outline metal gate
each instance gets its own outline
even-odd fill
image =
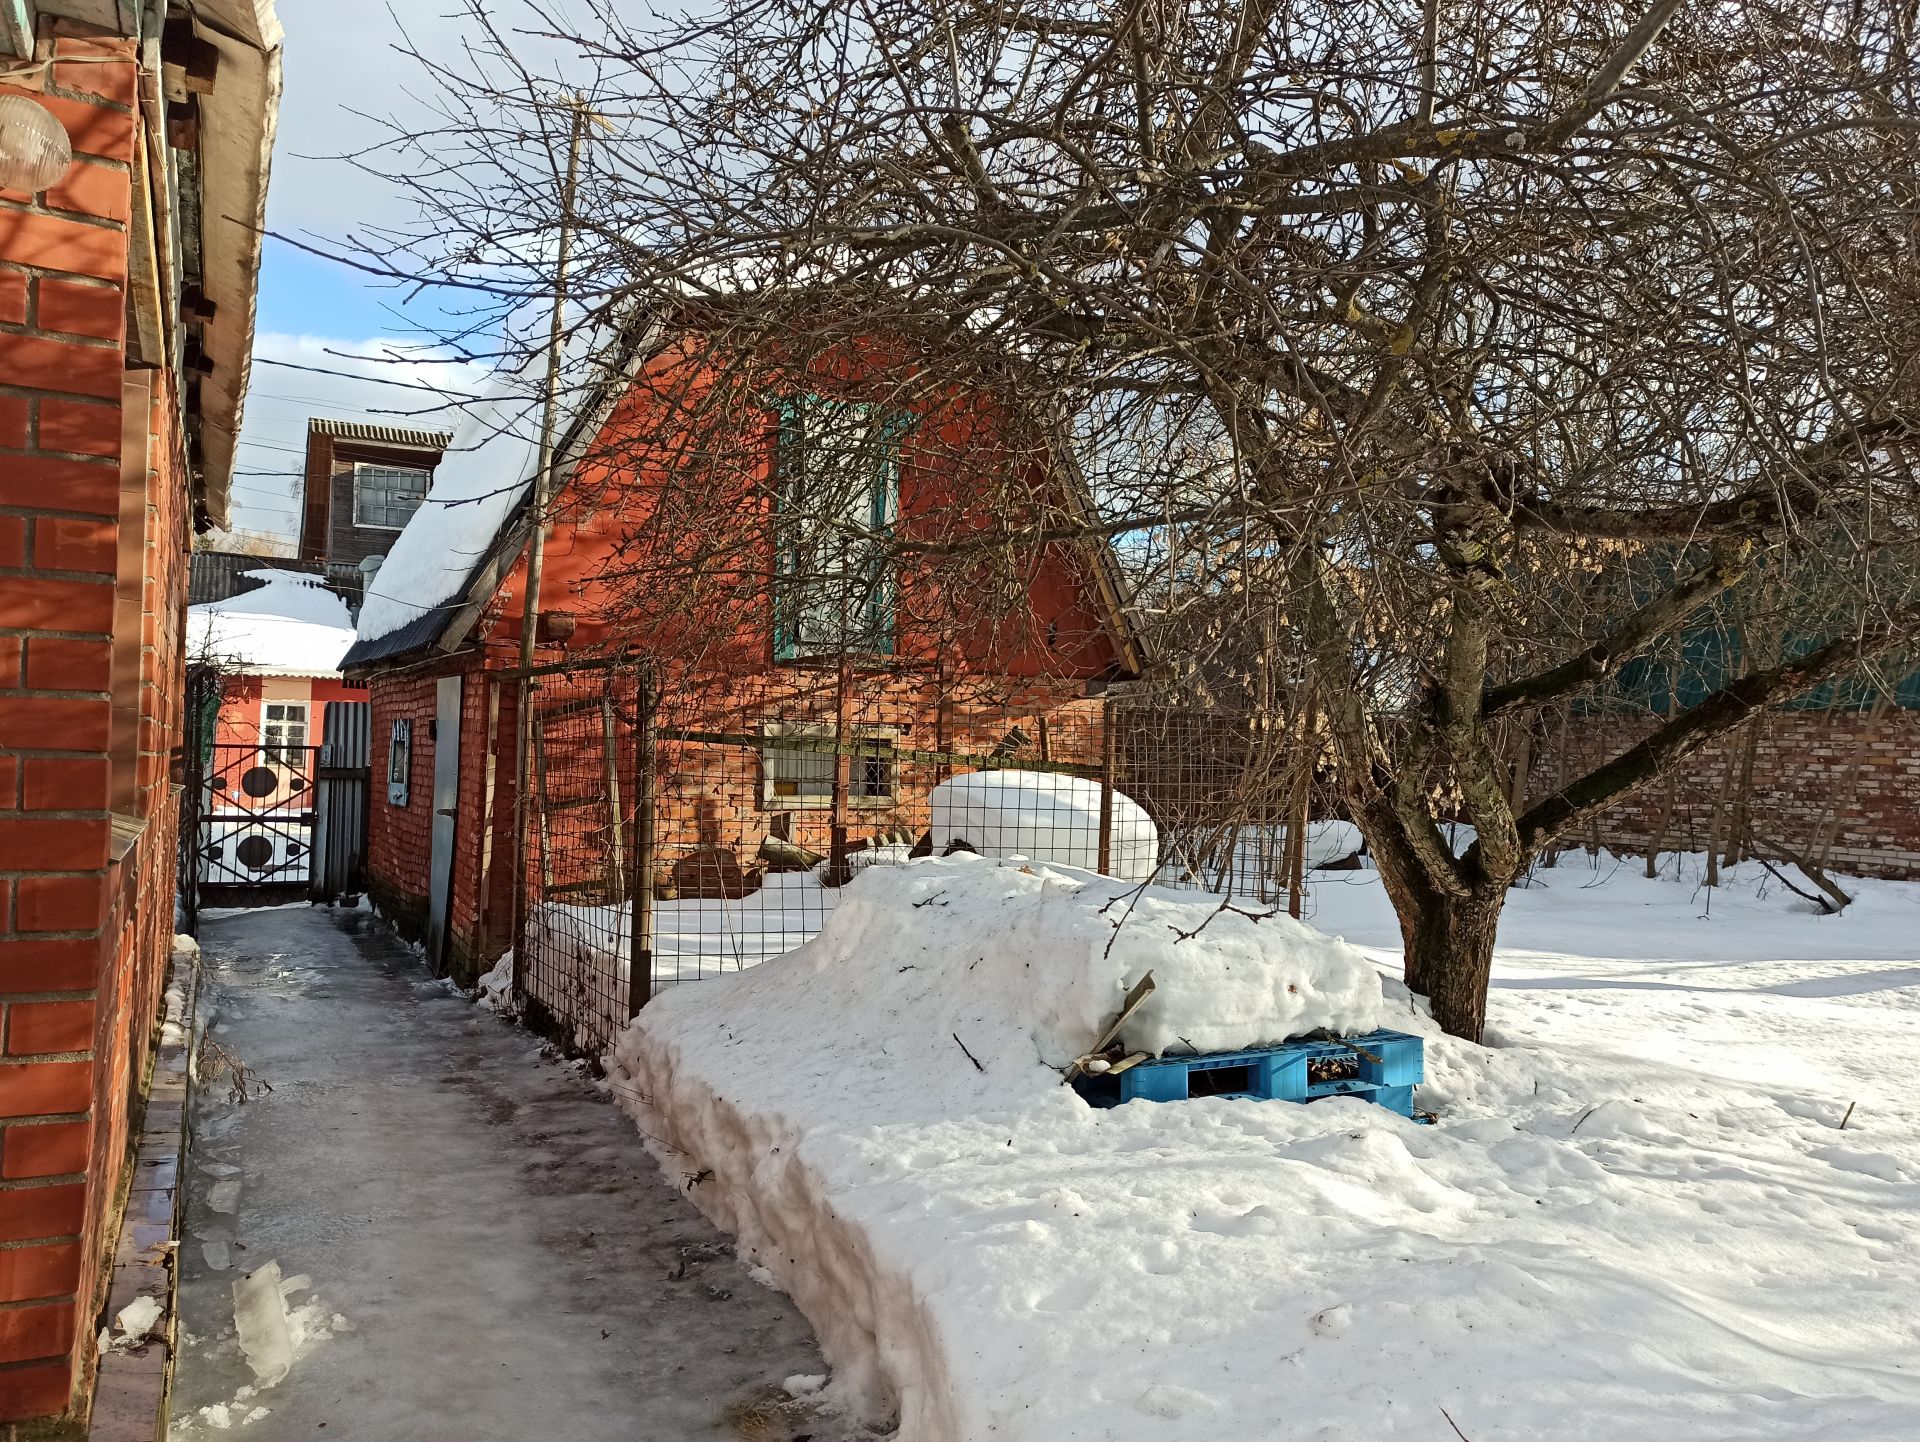
[[[213,745],[205,778],[197,857],[197,879],[201,888],[241,888],[249,892],[307,890],[312,877],[318,747],[253,744]],[[227,898],[243,904],[255,896],[232,896]]]
[[[228,681],[216,668],[190,667],[182,753],[180,924],[192,934],[202,904],[249,905],[298,899],[331,900],[364,888],[367,848],[370,733],[369,705],[363,701],[326,704],[323,746],[288,746],[273,740],[215,744],[218,720]]]

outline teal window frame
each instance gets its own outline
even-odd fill
[[[821,536],[817,513],[807,534],[795,533],[795,486],[804,486],[810,415],[856,412],[867,427],[861,447],[873,472],[859,492],[847,495],[843,519],[857,522],[875,537],[888,533],[898,519],[901,459],[908,418],[873,404],[806,393],[779,403],[774,480],[774,528],[773,647],[776,660],[793,661],[815,656],[894,654],[896,586],[883,544],[867,541],[874,553],[864,559],[852,553],[864,543],[848,537],[839,570],[809,564],[802,552],[820,545],[832,546],[831,536]],[[841,588],[862,590],[859,617],[848,616],[831,628],[839,634],[822,637],[808,634],[808,616],[832,605],[834,596]],[[817,512],[819,497],[803,498],[800,510]]]

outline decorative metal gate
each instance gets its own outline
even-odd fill
[[[198,881],[202,887],[306,888],[312,877],[317,748],[255,744],[213,745],[204,781],[205,793],[199,818]]]

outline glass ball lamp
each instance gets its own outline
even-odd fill
[[[60,181],[72,162],[72,146],[64,126],[52,113],[26,95],[0,95],[0,189],[36,193]]]

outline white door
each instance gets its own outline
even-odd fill
[[[463,688],[463,678],[456,676],[438,679],[433,744],[434,765],[430,862],[430,902],[427,943],[429,963],[436,973],[444,974],[448,969],[447,940],[456,834],[460,755],[460,728]]]

